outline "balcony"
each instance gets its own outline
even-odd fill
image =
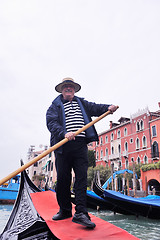
[[[113,160],[120,159],[121,158],[121,154],[120,153],[117,153],[109,155],[109,160]]]
[[[123,151],[123,157],[128,158],[128,151]]]
[[[105,162],[108,162],[108,156],[106,156],[101,159]]]

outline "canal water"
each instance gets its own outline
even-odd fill
[[[115,214],[113,212],[104,210],[98,211],[90,209],[89,208],[89,212],[100,218],[109,222],[127,231],[133,235],[141,239],[142,240],[160,240],[160,220],[153,220],[141,217],[137,218],[134,216],[129,216],[118,214],[113,215]],[[13,206],[14,205],[0,205],[0,232],[1,234],[11,213]]]

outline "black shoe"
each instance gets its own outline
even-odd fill
[[[52,217],[52,220],[61,220],[66,219],[72,217],[72,213],[71,212],[67,212],[59,211],[57,214]]]
[[[80,224],[89,228],[93,228],[92,229],[96,227],[95,223],[94,223],[91,221],[89,216],[88,213],[84,213],[80,212],[82,213],[75,213],[73,218],[72,221],[76,223]]]

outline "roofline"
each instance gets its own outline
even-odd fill
[[[106,133],[114,130],[121,127],[130,123],[132,121],[130,121],[120,124],[117,126],[107,130],[100,133],[97,135],[99,136]]]

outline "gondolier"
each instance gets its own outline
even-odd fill
[[[64,78],[54,89],[61,94],[57,97],[56,97],[47,111],[46,117],[48,130],[51,132],[51,144],[52,146],[64,138],[69,140],[66,144],[55,150],[55,161],[57,173],[57,190],[56,188],[57,199],[60,209],[58,213],[52,217],[53,220],[61,220],[67,218],[72,217],[72,210],[70,190],[71,180],[71,171],[73,167],[75,174],[75,201],[76,205],[75,209],[76,211],[73,217],[72,222],[78,223],[87,227],[94,228],[95,224],[90,219],[86,206],[87,175],[88,163],[88,150],[87,145],[89,142],[98,141],[98,136],[94,126],[92,126],[77,136],[74,133],[85,125],[90,122],[92,116],[99,116],[108,110],[114,112],[117,108],[117,106],[105,104],[97,104],[76,96],[75,95],[82,87],[71,78]]]

